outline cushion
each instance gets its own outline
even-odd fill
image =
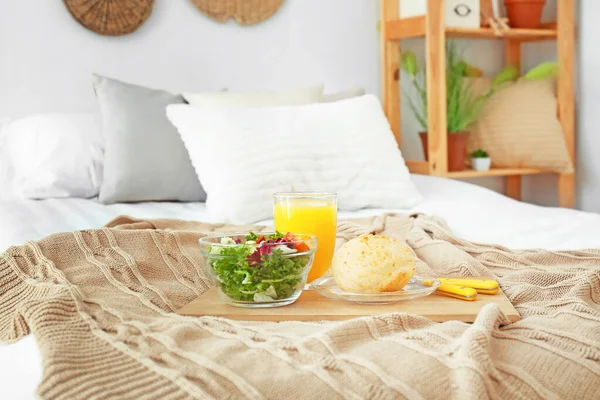
[[[493,167],[530,167],[559,172],[571,172],[573,167],[566,145],[559,120],[557,118],[557,103],[553,80],[520,80],[516,83],[499,89],[482,108],[480,116],[470,129],[470,135],[468,148],[470,152],[480,148],[486,150],[490,155]],[[490,86],[488,79],[476,83],[476,87]]]
[[[120,202],[161,201],[204,201],[206,196],[199,182],[186,150],[176,130],[166,117],[165,107],[170,104],[184,104],[183,97],[161,90],[156,90],[95,75],[94,86],[99,104],[106,143],[105,156],[104,180],[100,189],[99,201],[105,204]]]
[[[358,87],[347,90],[323,95],[323,102],[333,102],[361,96],[365,94],[365,89],[361,87]]]
[[[13,120],[7,123],[2,132],[0,143],[3,160],[0,174],[5,185],[11,185],[13,196],[36,199],[73,197],[86,198],[97,196],[102,179],[103,143],[99,122],[94,114],[37,114]]]
[[[207,209],[216,220],[233,223],[251,223],[272,217],[272,194],[276,192],[305,191],[337,192],[340,210],[354,210],[364,208],[410,208],[423,199],[411,181],[408,170],[377,98],[371,95],[341,101],[290,107],[254,108],[217,108],[174,105],[167,107],[167,115],[180,132],[199,177],[208,193]]]
[[[291,106],[315,103],[323,101],[323,84],[317,86],[293,89],[282,91],[242,92],[235,92],[227,91],[208,93],[184,93],[183,96],[188,103],[194,106],[216,106],[239,107]]]

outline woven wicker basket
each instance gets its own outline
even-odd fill
[[[151,13],[154,4],[154,0],[63,0],[68,10],[77,21],[85,27],[95,32],[103,35],[116,36],[128,34],[136,30],[147,20]]]
[[[194,5],[202,12],[209,17],[222,23],[227,21],[233,17],[239,25],[249,25],[256,24],[269,18],[279,9],[284,0],[191,0]]]

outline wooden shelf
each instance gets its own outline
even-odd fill
[[[493,168],[487,171],[476,171],[471,169],[467,169],[463,171],[451,172],[447,172],[441,175],[442,176],[452,178],[466,178],[483,177],[506,176],[535,175],[538,174],[552,173],[553,172],[532,168]],[[429,166],[427,162],[423,161],[406,161],[406,165],[411,173],[429,175]]]
[[[548,29],[512,29],[501,36],[497,36],[492,29],[486,28],[460,28],[446,27],[446,35],[450,37],[480,38],[485,39],[517,39],[523,41],[555,40],[557,36],[557,31]]]
[[[488,39],[517,39],[524,42],[530,41],[551,40],[555,40],[557,36],[557,30],[554,23],[543,25],[543,29],[512,29],[501,36],[497,36],[493,30],[489,28],[469,28],[445,27],[445,33],[447,37],[452,37]],[[425,16],[415,17],[388,21],[386,31],[386,39],[392,41],[418,37],[424,37],[426,29]]]
[[[470,169],[462,171],[454,172],[449,172],[444,176],[451,178],[462,178],[483,177],[506,176],[534,175],[537,174],[551,173],[551,172],[533,168],[493,168],[487,171],[477,171]]]
[[[382,79],[382,106],[400,148],[402,139],[400,80],[400,48],[398,41],[408,38],[425,38],[425,79],[428,99],[426,108],[428,137],[427,152],[430,161],[407,161],[407,166],[412,173],[452,178],[505,177],[505,195],[521,201],[521,176],[543,174],[553,172],[531,168],[496,168],[482,172],[471,170],[448,172],[447,111],[446,62],[446,39],[454,37],[480,39],[499,39],[504,41],[505,64],[521,70],[522,43],[551,40],[556,42],[558,66],[557,88],[558,114],[570,159],[575,163],[575,101],[574,88],[575,32],[575,0],[561,0],[557,1],[556,22],[542,23],[538,29],[510,29],[497,35],[492,28],[461,28],[445,26],[445,0],[427,1],[426,15],[401,19],[398,0],[380,0],[382,22],[380,32]],[[558,173],[558,202],[560,207],[575,207],[575,173]]]

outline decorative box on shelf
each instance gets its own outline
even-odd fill
[[[452,27],[479,28],[481,22],[480,13],[480,0],[445,0],[445,26]],[[427,7],[427,0],[399,0],[400,14],[400,18],[407,18],[425,15]]]

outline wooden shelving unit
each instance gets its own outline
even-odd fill
[[[383,107],[391,126],[399,146],[401,142],[399,74],[400,39],[424,37],[426,48],[426,79],[429,98],[427,111],[428,119],[428,147],[429,160],[420,162],[407,161],[410,172],[454,178],[466,178],[500,176],[506,177],[505,193],[512,198],[521,200],[521,176],[526,175],[544,174],[552,172],[531,168],[504,168],[481,172],[470,170],[455,172],[447,172],[446,91],[445,73],[446,69],[446,37],[504,40],[505,46],[505,56],[506,64],[521,68],[521,43],[552,40],[557,41],[557,56],[559,67],[559,74],[557,86],[560,122],[572,160],[575,161],[575,111],[573,75],[574,71],[574,45],[575,35],[574,0],[558,0],[558,14],[556,23],[544,24],[538,29],[513,29],[498,37],[492,29],[484,28],[463,28],[445,27],[444,18],[444,0],[428,1],[427,16],[399,19],[399,0],[381,0],[381,44],[383,87]],[[575,173],[558,175],[558,189],[559,205],[563,207],[575,207]]]

